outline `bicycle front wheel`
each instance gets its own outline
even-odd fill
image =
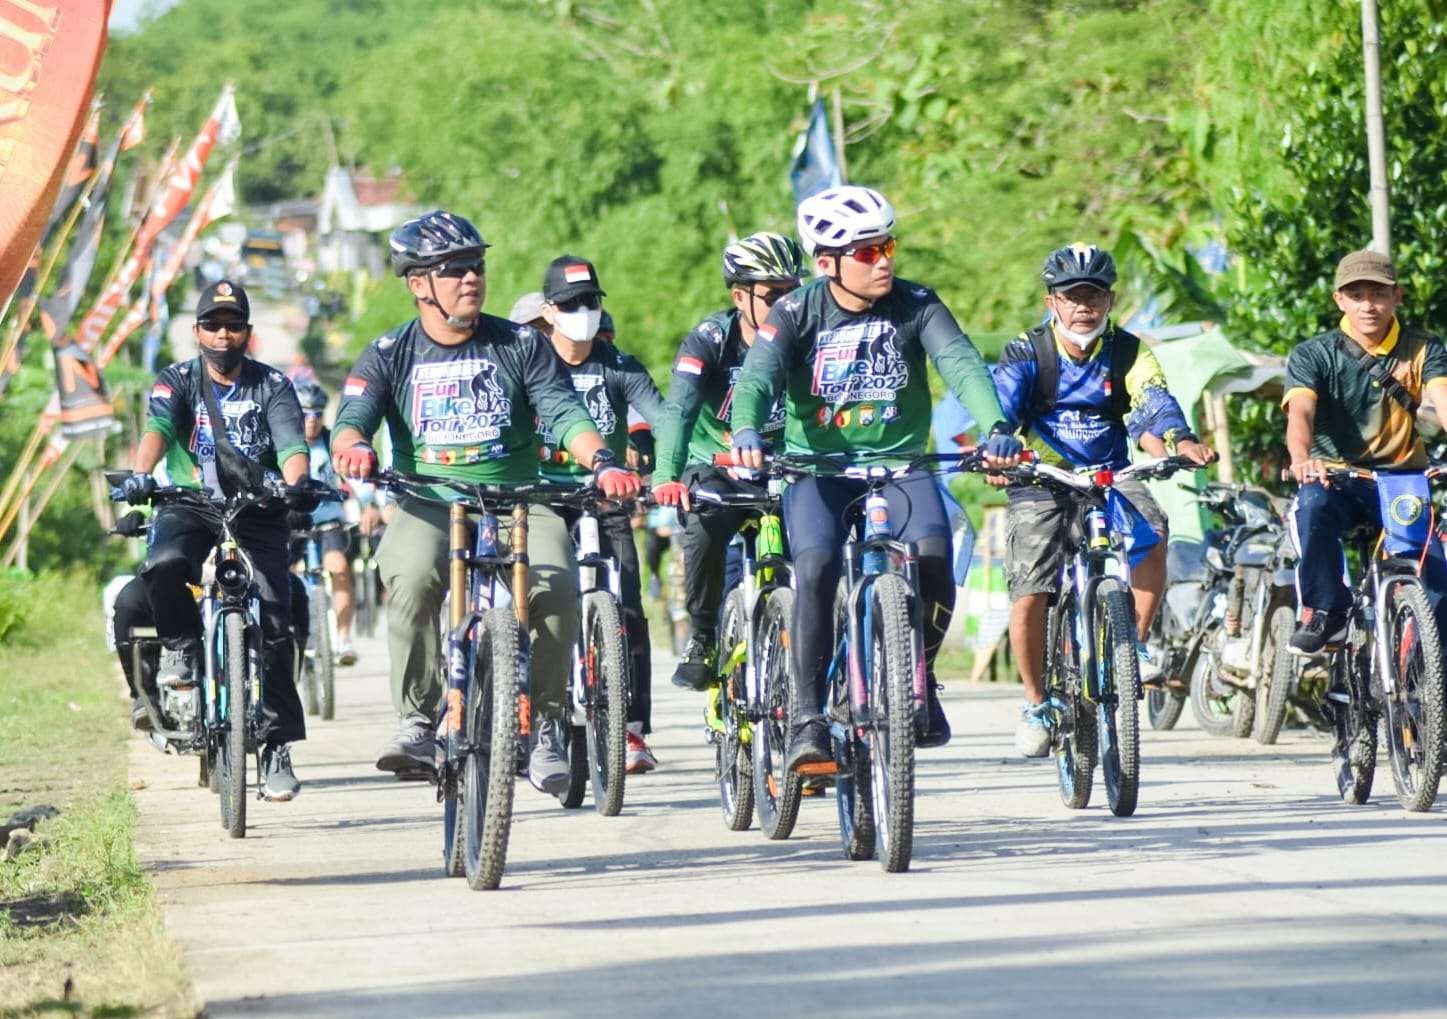
[[[470,887],[475,890],[497,889],[504,870],[511,822],[519,729],[518,705],[520,632],[517,621],[509,609],[489,609],[478,624],[475,664],[470,680],[465,714],[468,751],[463,764],[462,808],[465,815],[465,872]]]
[[[230,611],[224,617],[221,649],[226,701],[223,728],[219,747],[218,762],[222,824],[232,838],[244,838],[246,829],[247,771],[246,734],[249,711],[248,655],[245,639],[245,619],[240,611]]]
[[[595,809],[604,816],[618,816],[624,801],[626,778],[626,743],[629,677],[623,625],[617,604],[611,594],[597,590],[584,596],[582,609],[584,677],[588,695],[587,750]]]
[[[1097,748],[1097,721],[1093,706],[1082,697],[1075,637],[1075,597],[1069,590],[1060,594],[1061,602],[1051,609],[1048,626],[1045,674],[1052,698],[1068,708],[1062,721],[1063,729],[1056,742],[1057,777],[1062,803],[1070,809],[1085,809],[1091,799]]]
[[[1393,778],[1399,802],[1407,811],[1420,812],[1428,810],[1436,799],[1443,767],[1444,722],[1443,717],[1444,677],[1440,636],[1424,589],[1416,584],[1399,583],[1394,587],[1388,610],[1387,629],[1389,637],[1387,660],[1391,683],[1383,683],[1385,707],[1383,721]]]
[[[330,598],[324,583],[318,581],[312,589],[309,603],[310,623],[314,652],[314,662],[315,701],[317,712],[323,720],[333,720],[335,713],[335,699],[331,609]]]
[[[1134,620],[1125,588],[1117,579],[1105,579],[1096,592],[1096,668],[1101,671],[1101,697],[1097,707],[1099,718],[1099,754],[1110,809],[1117,817],[1134,814],[1138,801],[1140,762],[1139,697],[1140,693],[1139,662],[1136,646]]]
[[[754,789],[751,751],[752,729],[747,716],[746,647],[747,625],[743,591],[737,585],[725,598],[719,644],[720,661],[725,665],[719,690],[719,714],[723,728],[716,736],[716,762],[721,808],[726,826],[733,831],[743,831],[751,826],[754,810]]]
[[[869,729],[870,786],[879,860],[885,872],[907,871],[911,860],[914,816],[915,762],[913,661],[908,586],[903,578],[892,573],[876,577],[870,585],[870,623],[867,670],[872,723]]]
[[[786,768],[786,750],[795,707],[793,703],[793,666],[790,637],[794,618],[795,593],[787,588],[778,588],[768,594],[764,601],[756,637],[757,661],[762,687],[761,716],[753,730],[755,801],[761,829],[770,840],[788,839],[796,823],[802,794],[802,778]]]

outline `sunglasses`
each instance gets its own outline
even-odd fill
[[[441,263],[431,271],[439,277],[455,279],[460,279],[472,272],[481,277],[485,271],[485,262],[480,259],[468,259]]]
[[[234,333],[244,331],[250,328],[250,322],[242,321],[231,318],[204,318],[197,321],[198,328],[206,332],[215,333],[224,329]]]
[[[325,412],[321,411],[305,410],[304,413],[304,418],[308,420],[319,419],[323,418]]]
[[[768,290],[762,293],[754,292],[752,296],[767,307],[772,308],[781,298],[794,291],[798,285]]]
[[[878,243],[846,250],[844,254],[865,265],[873,265],[883,258],[893,259],[897,245],[896,239],[890,238]]]
[[[559,302],[554,302],[554,306],[560,311],[566,313],[571,313],[583,308],[593,310],[601,307],[601,299],[596,295],[586,295]]]

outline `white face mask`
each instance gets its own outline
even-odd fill
[[[1069,329],[1058,316],[1055,317],[1055,325],[1058,335],[1078,349],[1083,351],[1091,345],[1109,327],[1109,318],[1103,318],[1099,324],[1088,332],[1084,333],[1075,332]]]
[[[595,336],[600,326],[602,311],[601,307],[592,309],[582,308],[571,312],[555,311],[555,323],[560,332],[570,340],[581,343],[591,341]]]

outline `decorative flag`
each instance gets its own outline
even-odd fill
[[[828,124],[827,112],[823,101],[816,99],[805,131],[800,135],[794,150],[790,176],[795,195],[796,204],[809,196],[827,188],[840,186],[843,182]]]
[[[72,343],[55,350],[55,366],[60,412],[59,416],[61,432],[66,438],[74,438],[109,430],[113,421],[113,409],[107,395],[99,367],[77,343]]]

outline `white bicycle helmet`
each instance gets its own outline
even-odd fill
[[[823,251],[846,249],[861,242],[885,237],[891,234],[895,225],[895,213],[893,207],[878,191],[862,186],[847,185],[824,190],[805,199],[797,208],[798,231],[804,247],[811,256]]]

